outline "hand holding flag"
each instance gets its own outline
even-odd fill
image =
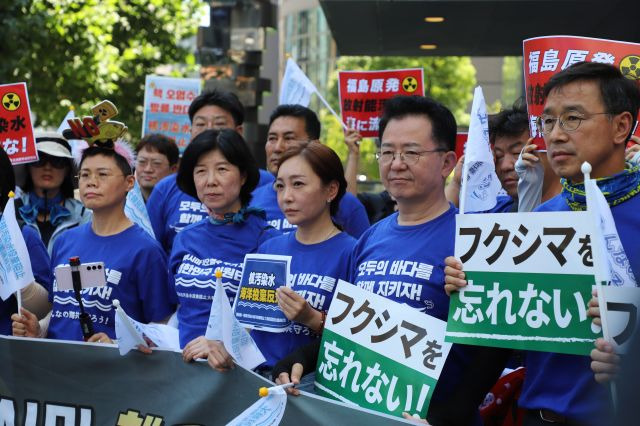
[[[20,290],[35,281],[31,266],[28,250],[21,231],[16,219],[15,210],[15,194],[10,192],[9,197],[0,220],[0,296],[3,300],[7,300],[14,292],[18,301],[18,312],[20,312],[21,305]]]
[[[211,308],[210,316],[205,336],[209,340],[216,340],[222,342],[226,350],[233,358],[237,364],[247,369],[252,369],[265,362],[264,357],[247,331],[238,321],[233,314],[230,304],[222,283],[222,272],[218,268],[215,273],[216,279],[216,288],[214,297]]]

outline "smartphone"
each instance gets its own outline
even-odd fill
[[[90,263],[83,263],[79,265],[79,267],[82,288],[99,287],[106,285],[106,276],[103,262],[92,262]],[[58,290],[73,290],[73,284],[70,265],[62,265],[55,268],[55,276]]]

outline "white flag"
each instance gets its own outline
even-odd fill
[[[286,407],[287,397],[286,392],[279,386],[270,387],[268,396],[261,398],[249,407],[233,420],[226,425],[228,426],[275,426],[279,424],[283,416]]]
[[[492,153],[490,147],[488,127],[488,118],[482,89],[479,85],[475,90],[472,104],[470,125],[465,150],[465,155],[460,203],[460,213],[473,211],[478,212],[492,209],[496,204],[498,194],[501,188],[500,182],[495,172],[495,167]]]
[[[7,300],[12,294],[20,290],[35,281],[31,266],[29,255],[21,230],[17,222],[15,214],[15,200],[12,192],[4,210],[0,222],[0,296],[3,300]]]
[[[293,60],[289,58],[287,61],[285,71],[281,85],[279,100],[279,104],[296,104],[308,107],[312,93],[317,93],[317,88],[309,79]]]
[[[133,222],[141,227],[155,239],[155,235],[153,230],[145,203],[139,186],[137,180],[134,182],[134,187],[127,195],[125,206],[125,215]]]
[[[606,263],[603,280],[609,282],[613,286],[621,286],[638,287],[637,282],[631,268],[631,265],[620,240],[611,211],[606,199],[597,185],[595,179],[585,179],[585,189],[587,205],[588,210],[592,212],[595,221],[601,232],[595,233],[601,237],[600,244],[595,245],[601,247],[601,257]]]
[[[116,309],[115,320],[115,330],[120,354],[124,355],[139,345],[147,347],[151,346],[166,349],[180,351],[178,330],[170,326],[162,324],[143,324],[129,317],[121,306],[117,299],[112,302]]]
[[[217,340],[222,342],[228,353],[232,356],[236,363],[244,368],[251,370],[266,361],[259,349],[247,331],[238,321],[233,314],[230,304],[221,280],[222,275],[220,270],[216,270],[216,288],[211,308],[209,321],[207,327],[205,337],[209,340]]]

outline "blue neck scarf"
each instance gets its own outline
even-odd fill
[[[234,213],[225,213],[222,219],[215,218],[210,216],[209,217],[210,222],[215,225],[225,225],[229,223],[237,224],[241,224],[245,222],[250,214],[253,214],[263,219],[266,219],[266,214],[264,210],[257,207],[250,206],[248,207],[242,207],[238,212]]]
[[[20,215],[27,223],[32,224],[36,222],[38,214],[42,213],[49,216],[49,222],[56,227],[60,224],[67,218],[71,216],[71,214],[69,210],[61,204],[63,199],[61,194],[59,193],[53,198],[42,198],[37,196],[34,192],[29,192],[29,204],[22,205],[19,209]]]
[[[615,206],[627,200],[640,193],[640,166],[634,165],[627,163],[623,171],[612,176],[596,179],[596,183],[605,197],[610,207]],[[577,211],[586,210],[586,196],[584,183],[576,184],[571,184],[567,179],[561,179],[562,189],[561,194],[567,203],[571,210]]]

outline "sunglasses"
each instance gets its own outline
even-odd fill
[[[44,167],[48,162],[53,168],[60,169],[64,169],[68,164],[68,159],[64,157],[58,157],[40,153],[40,157],[38,161],[30,164],[32,168],[33,167],[39,168]]]

